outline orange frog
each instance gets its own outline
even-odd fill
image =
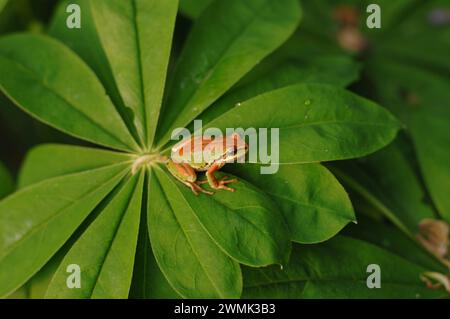
[[[237,161],[244,158],[248,150],[248,146],[238,133],[234,133],[228,136],[215,138],[195,137],[178,143],[172,149],[171,157],[167,162],[167,168],[171,174],[184,184],[191,188],[191,189],[196,196],[200,192],[211,195],[214,194],[200,187],[201,184],[208,183],[214,189],[222,189],[230,191],[234,191],[234,189],[227,186],[227,184],[234,183],[238,181],[237,179],[229,179],[225,176],[219,180],[215,177],[214,172],[222,168],[225,164]],[[207,181],[197,181],[197,172],[206,172]],[[197,151],[194,146],[198,143]],[[196,153],[201,152],[201,154]]]

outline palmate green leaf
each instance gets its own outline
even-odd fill
[[[356,80],[359,66],[354,62],[349,59],[339,57],[316,59],[313,62],[306,65],[294,60],[286,61],[272,65],[270,61],[266,61],[268,70],[254,70],[247,77],[242,80],[244,84],[232,90],[226,94],[199,116],[204,125],[208,123],[242,102],[261,94],[277,89],[300,83],[316,83],[327,84],[344,87]]]
[[[290,230],[291,240],[301,243],[315,243],[324,241],[334,236],[347,224],[356,220],[351,203],[344,189],[329,171],[319,164],[289,165],[282,165],[276,174],[268,175],[261,175],[259,165],[245,164],[247,165],[235,165],[226,169],[250,182],[254,185],[260,187],[277,202]]]
[[[132,130],[138,132],[139,138],[143,141],[147,140],[147,145],[151,147],[154,136],[161,106],[167,66],[169,60],[173,29],[177,10],[177,0],[163,1],[154,0],[148,1],[135,0],[131,1],[98,1],[80,0],[78,1],[63,1],[59,7],[50,27],[50,34],[64,42],[82,57],[98,75],[110,94],[113,101],[124,119]],[[67,14],[65,10],[68,3],[77,3],[83,12],[82,29],[68,29],[66,25]]]
[[[128,154],[112,152],[93,148],[66,145],[50,144],[46,144],[35,147],[29,151],[21,168],[19,176],[19,188],[23,188],[35,183],[51,178],[64,175],[77,173],[123,162],[129,162],[132,156]],[[89,225],[91,221],[96,217],[97,211],[103,209],[101,204],[89,216],[65,244],[50,260],[42,269],[27,282],[24,288],[27,292],[29,298],[36,299],[40,299],[44,298],[49,284],[59,265],[69,249],[85,229],[84,224]]]
[[[14,187],[14,184],[13,179],[10,173],[4,164],[0,162],[0,199],[4,197],[13,191]]]
[[[300,8],[297,0],[252,0],[244,1],[238,0],[222,1],[214,1],[196,22],[187,40],[186,45],[179,60],[168,96],[167,106],[163,110],[159,134],[158,146],[162,146],[170,140],[172,130],[178,127],[185,127],[239,80],[244,75],[249,71],[263,58],[282,44],[296,28],[300,18]]]
[[[208,6],[214,2],[214,0],[180,0],[179,9],[182,14],[192,19],[194,19],[198,18],[201,14]]]
[[[43,266],[57,251],[96,206],[118,183],[127,171],[125,164],[120,164],[112,166],[93,170],[81,173],[50,179],[28,187],[8,197],[0,202],[0,296],[7,295],[19,287]]]
[[[186,298],[237,298],[241,295],[242,287],[242,280],[241,271],[238,264],[230,258],[217,246],[180,196],[181,195],[169,177],[157,167],[151,171],[149,184],[148,213],[148,229],[156,261],[172,287],[182,296]]]
[[[209,123],[206,127],[216,127],[226,132],[226,128],[255,128],[257,133],[260,128],[268,128],[268,135],[271,128],[279,128],[279,164],[309,163],[345,159],[363,156],[373,152],[389,144],[394,138],[400,127],[399,122],[387,111],[370,101],[339,88],[320,84],[298,84],[263,94],[242,103]],[[270,142],[267,149],[271,149]]]
[[[251,266],[263,266],[276,263],[282,265],[288,261],[290,249],[289,231],[277,207],[265,193],[243,180],[232,186],[236,189],[235,193],[225,191],[217,192],[212,196],[195,196],[190,189],[170,176],[160,174],[157,175],[165,192],[169,198],[169,202],[177,215],[183,217],[188,214],[194,216],[218,246],[222,248],[227,254],[239,262]]]
[[[57,41],[43,35],[17,34],[0,38],[0,89],[19,106],[42,121],[74,136],[109,147],[122,150],[136,150],[138,147],[95,75],[75,54]]]
[[[135,252],[138,236],[142,194],[145,173],[143,172],[129,179],[95,220],[72,247],[61,263],[49,286],[46,296],[48,298],[127,298],[132,277]],[[66,268],[73,263],[80,266],[83,279],[81,289],[71,289],[66,286],[67,275]]]
[[[431,298],[442,297],[446,295],[445,290],[438,290],[428,289],[420,279],[420,274],[428,270],[376,246],[362,241],[341,236],[337,236],[332,239],[319,245],[295,245],[293,251],[290,262],[283,270],[273,267],[262,269],[244,268],[244,298],[412,298]],[[366,284],[367,277],[371,274],[366,272],[369,264],[378,264],[381,269],[381,288],[369,289]]]
[[[86,147],[74,146],[58,144],[43,144],[33,148],[28,152],[20,170],[18,181],[18,187],[22,188],[41,181],[51,178],[64,175],[77,173],[102,167],[126,162],[131,163],[135,158],[133,155]]]
[[[162,101],[166,74],[170,53],[172,38],[178,6],[178,0],[134,0],[130,1],[114,0],[89,1],[97,31],[103,48],[107,57],[125,105],[133,110],[135,117],[135,124],[142,135],[147,145],[151,146],[153,141]]]
[[[431,207],[425,203],[425,192],[420,182],[419,178],[415,173],[411,163],[406,154],[400,149],[401,139],[381,151],[374,154],[358,163],[351,162],[335,163],[331,166],[332,169],[348,189],[375,208],[378,212],[382,214],[398,227],[412,238],[418,231],[418,225],[423,219],[436,217]]]
[[[371,76],[374,80],[380,99],[395,112],[407,124],[407,128],[411,135],[423,176],[430,195],[440,214],[445,220],[450,221],[450,200],[448,193],[450,174],[450,155],[448,151],[450,144],[448,129],[450,125],[450,110],[447,106],[450,99],[450,83],[440,76],[412,67],[387,62],[383,60],[375,60],[370,71]]]

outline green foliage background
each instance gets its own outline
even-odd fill
[[[429,21],[434,10],[450,11],[447,1],[377,1],[382,9],[382,29],[369,29],[365,26],[366,8],[371,1],[221,0],[160,0],[44,1],[10,0],[0,2],[0,134],[0,252],[0,297],[40,298],[449,298],[445,287],[430,290],[420,278],[425,271],[450,275],[445,259],[428,251],[416,240],[421,220],[430,219],[450,222],[450,146],[449,133],[450,22],[436,25]],[[195,196],[156,162],[131,175],[131,167],[138,157],[149,153],[168,154],[171,131],[178,126],[192,128],[193,119],[202,119],[205,127],[280,127],[280,171],[274,175],[260,175],[260,163],[225,166],[226,174],[241,178],[236,193],[218,192],[213,197]],[[351,52],[337,41],[342,26],[334,13],[343,6],[359,12],[359,31],[369,44],[362,52]],[[65,7],[74,1],[82,7],[82,30],[67,30]],[[67,264],[78,263],[83,271],[83,289],[66,289]],[[382,288],[367,289],[367,265],[379,264],[382,272]]]

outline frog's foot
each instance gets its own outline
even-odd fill
[[[200,193],[203,193],[208,195],[212,195],[215,193],[206,190],[201,187],[198,182],[186,182],[185,184],[190,187],[192,191],[196,196]]]
[[[212,186],[215,189],[221,189],[233,192],[235,191],[235,189],[230,187],[226,186],[227,184],[239,182],[237,178],[229,179],[228,176],[223,176],[219,181],[218,179],[216,185]]]

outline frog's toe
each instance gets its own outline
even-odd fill
[[[226,190],[231,192],[235,192],[235,189],[227,186],[224,184],[220,184],[217,186],[217,190],[218,189]]]
[[[224,185],[232,183],[237,183],[239,180],[237,178],[229,179],[228,176],[224,176],[220,181],[219,179],[219,185]]]
[[[226,176],[224,177],[218,181],[218,186],[217,184],[216,189],[221,189],[233,192],[235,192],[235,189],[227,186],[227,184],[239,182],[237,178],[232,179],[228,179],[228,177]]]
[[[190,183],[190,186],[195,195],[198,195],[198,193],[203,193],[209,195],[213,195],[214,193],[210,191],[208,191],[199,186],[199,182],[194,182]]]

